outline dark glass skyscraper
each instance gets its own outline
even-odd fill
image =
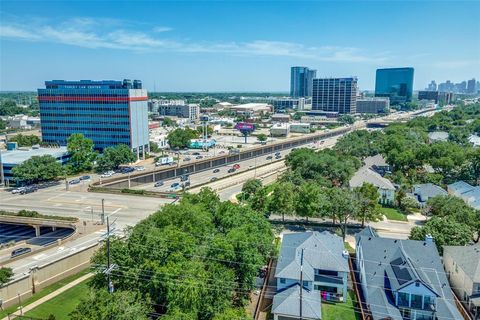
[[[106,81],[94,81],[86,80],[74,81],[54,80],[45,82],[46,89],[38,89],[38,97],[40,109],[42,136],[43,142],[66,145],[68,137],[74,133],[82,133],[86,137],[92,139],[96,149],[102,149],[120,144],[124,144],[130,147],[139,157],[144,155],[149,149],[147,91],[143,88],[140,80]]]
[[[309,69],[308,67],[297,67],[291,67],[291,78],[290,95],[292,98],[307,97],[312,97],[312,84],[313,80],[316,76],[316,70]]]
[[[411,101],[413,93],[414,69],[410,67],[403,68],[394,68],[376,69],[375,97],[390,97],[390,104],[397,104]]]
[[[331,113],[348,114],[352,114],[356,113],[357,82],[357,78],[353,77],[348,78],[333,78],[313,79],[312,111]]]

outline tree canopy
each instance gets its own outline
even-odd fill
[[[8,283],[13,275],[13,272],[11,268],[7,267],[1,267],[0,270],[0,286],[1,286],[6,283]]]
[[[93,162],[96,158],[97,155],[94,151],[94,144],[92,140],[84,137],[83,133],[73,133],[67,140],[67,149],[71,155],[69,162],[69,167],[71,172],[76,173],[87,171],[93,169]]]
[[[169,133],[167,137],[170,148],[180,148],[182,149],[188,147],[190,144],[190,140],[198,137],[198,132],[189,128],[181,129],[182,128],[177,128]]]
[[[38,136],[34,135],[27,135],[19,134],[9,138],[9,142],[17,142],[18,146],[23,147],[30,147],[41,143],[41,139]]]
[[[103,150],[103,154],[98,157],[97,164],[97,170],[101,172],[102,171],[110,170],[118,168],[121,164],[127,164],[136,161],[136,156],[133,152],[128,146],[123,144],[118,145],[113,147],[108,147]]]
[[[53,180],[62,175],[63,173],[63,169],[61,165],[53,156],[49,155],[44,155],[42,156],[33,156],[29,159],[18,165],[12,168],[12,172],[15,179],[20,182],[33,183],[45,181]]]

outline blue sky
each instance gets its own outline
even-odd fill
[[[374,89],[375,68],[395,66],[413,66],[415,70],[415,89],[423,89],[430,80],[459,82],[473,77],[480,78],[480,1],[264,1],[166,1],[46,1],[0,0],[0,90],[32,90],[42,86],[46,79],[117,79],[130,78],[141,79],[148,90],[167,91],[289,91],[290,66],[303,65],[317,69],[317,76],[358,76],[361,89]]]

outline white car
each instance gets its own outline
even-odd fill
[[[143,166],[138,166],[134,168],[136,169],[134,170],[141,171],[145,171],[145,167]]]
[[[16,188],[11,191],[12,194],[18,194],[22,192],[24,189],[25,191],[25,187],[18,187],[20,188]]]
[[[112,173],[108,172],[103,173],[100,177],[103,178],[107,178],[112,176]]]

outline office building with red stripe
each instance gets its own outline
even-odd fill
[[[141,81],[128,79],[121,81],[108,80],[96,81],[86,80],[74,81],[54,80],[45,82],[46,89],[38,89],[42,135],[43,142],[65,146],[70,135],[74,133],[82,133],[86,137],[92,139],[96,149],[101,150],[107,147],[122,144],[129,146],[136,154],[138,158],[144,158],[145,153],[149,151],[147,90],[143,89]]]

